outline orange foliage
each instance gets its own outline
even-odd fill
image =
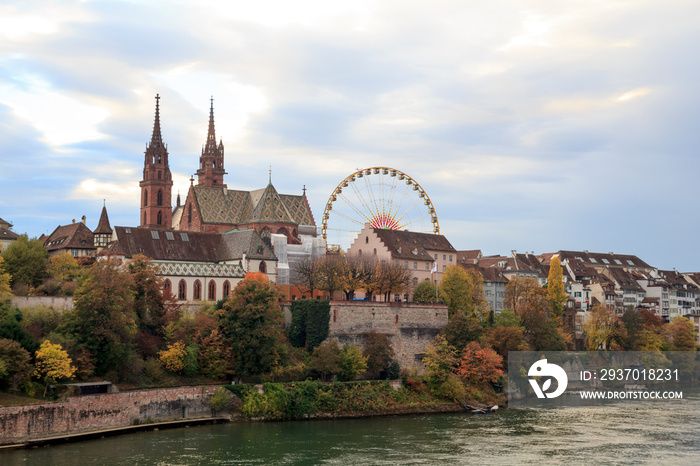
[[[490,348],[484,348],[478,343],[473,341],[468,344],[463,351],[462,356],[459,362],[457,373],[462,379],[471,384],[476,385],[484,384],[486,382],[495,382],[502,376],[504,372],[501,368],[503,362],[502,357]]]
[[[245,279],[248,280],[248,279],[255,280],[263,282],[268,282],[269,280],[266,274],[265,274],[261,272],[249,272],[245,274]]]

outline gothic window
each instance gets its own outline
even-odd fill
[[[170,293],[171,287],[171,283],[169,279],[167,279],[164,281],[163,288],[163,292],[166,296]]]
[[[267,273],[267,269],[266,264],[264,261],[261,261],[259,265],[259,270],[260,272],[265,274]]]
[[[208,300],[213,301],[216,299],[216,285],[213,279],[209,282],[208,289]]]
[[[197,279],[194,284],[193,293],[193,299],[196,300],[200,300],[201,298],[201,282]]]
[[[226,280],[223,285],[223,298],[228,298],[230,293],[230,282],[227,280]]]
[[[178,285],[178,299],[181,300],[186,300],[186,283],[184,279],[180,280],[180,281]]]
[[[366,245],[369,241],[368,236],[366,236],[365,241]]]
[[[144,206],[147,206],[148,204],[148,190],[145,190],[144,193]]]
[[[289,237],[288,231],[284,228],[280,228],[277,232],[277,234],[281,234],[287,236],[285,237]]]
[[[143,223],[144,225],[147,224],[147,214],[145,211],[143,214]]]
[[[157,204],[158,206],[162,206],[163,204],[163,194],[162,190],[159,190],[157,194]]]
[[[373,253],[376,257],[377,253],[377,249],[375,247],[373,250]]]
[[[188,224],[191,224],[192,220],[192,207],[191,203],[188,207]]]
[[[158,174],[158,179],[161,180],[162,178],[162,173],[159,169]]]
[[[158,211],[157,216],[157,224],[160,225],[162,224],[162,211]]]

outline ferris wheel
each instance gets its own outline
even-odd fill
[[[330,249],[340,248],[346,250],[365,224],[377,228],[439,234],[439,225],[434,207],[428,195],[418,182],[408,175],[396,169],[385,167],[372,167],[357,171],[346,177],[333,191],[325,207],[322,223],[322,234]]]

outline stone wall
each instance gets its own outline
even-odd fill
[[[351,344],[362,347],[364,343],[364,333],[373,330],[387,335],[391,341],[398,360],[402,368],[413,367],[422,368],[422,357],[426,346],[448,322],[447,306],[439,304],[396,303],[349,301],[332,301],[330,312],[329,339],[337,339],[340,345]],[[284,310],[286,326],[292,321],[288,305],[284,305]]]
[[[20,443],[25,440],[132,425],[137,419],[140,423],[148,421],[182,419],[212,416],[208,400],[216,391],[217,386],[201,386],[131,391],[119,393],[72,397],[63,402],[4,407],[0,407],[0,444]]]
[[[19,308],[43,306],[52,307],[57,310],[68,310],[73,308],[73,297],[38,296],[19,296],[11,298],[12,304]]]

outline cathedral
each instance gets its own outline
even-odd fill
[[[266,187],[252,191],[229,189],[224,180],[225,171],[223,142],[216,139],[213,100],[210,107],[207,136],[199,160],[196,183],[193,175],[184,204],[178,195],[174,209],[172,203],[172,176],[169,166],[167,145],[163,141],[160,118],[160,96],[156,95],[154,130],[145,152],[140,204],[140,224],[138,228],[115,227],[109,246],[103,254],[120,259],[128,259],[137,254],[147,255],[158,266],[164,279],[164,288],[183,302],[226,298],[233,286],[249,272],[262,272],[278,284],[286,286],[288,298],[295,299],[298,292],[289,282],[290,265],[306,258],[324,255],[326,250],[325,240],[318,237],[316,225],[304,190],[301,195],[279,194],[270,180]]]

